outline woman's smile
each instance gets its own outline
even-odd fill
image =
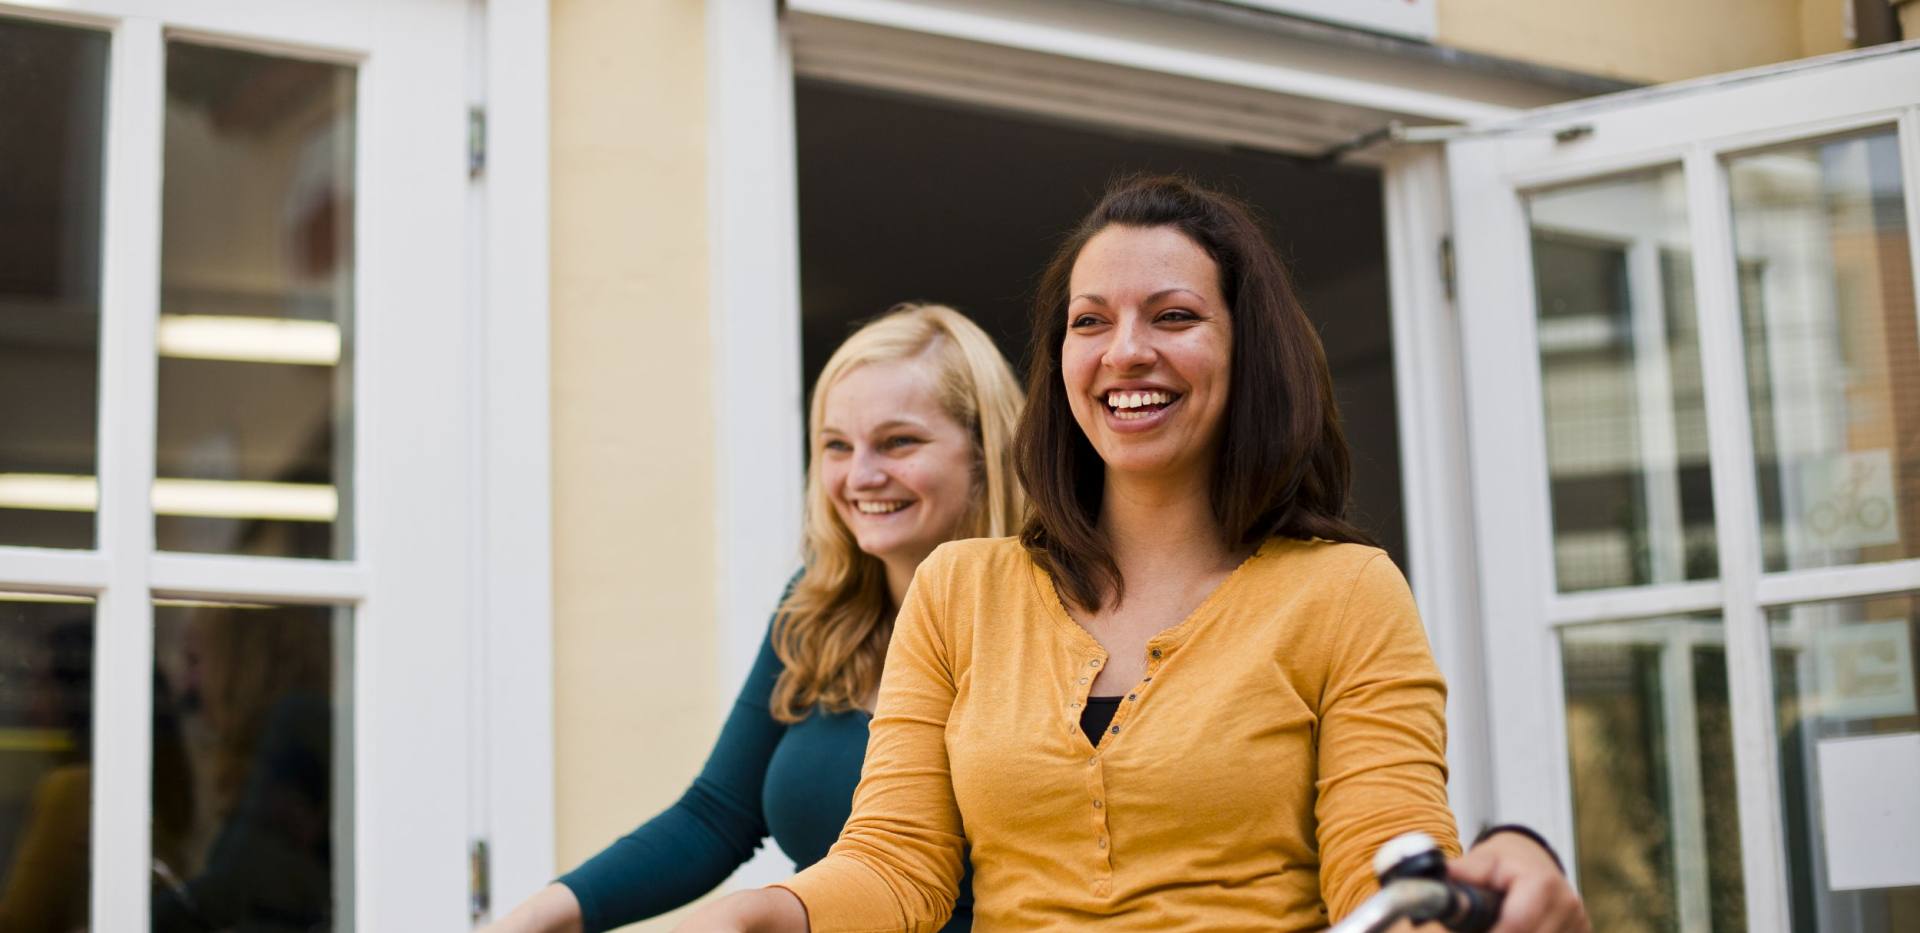
[[[1105,393],[1104,398],[1111,430],[1122,433],[1144,432],[1157,428],[1171,417],[1171,412],[1183,399],[1182,394],[1160,389],[1132,390],[1113,389]]]

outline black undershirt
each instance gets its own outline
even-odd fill
[[[1125,698],[1121,696],[1099,697],[1089,696],[1080,718],[1081,726],[1090,744],[1098,746],[1102,733],[1106,731],[1117,710],[1118,706]]]

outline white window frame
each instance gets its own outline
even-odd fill
[[[337,881],[357,929],[455,930],[468,926],[468,836],[492,833],[495,881],[531,890],[553,870],[547,282],[546,3],[542,0],[429,0],[235,4],[201,0],[0,2],[0,16],[98,29],[110,37],[103,177],[97,547],[89,552],[0,546],[0,589],[96,597],[91,924],[100,929],[142,929],[149,923],[152,613],[154,595],[337,605],[353,609],[352,692],[341,700],[354,737],[339,795],[352,799]],[[354,558],[339,562],[155,552],[150,492],[154,471],[165,42],[177,37],[279,55],[356,65],[353,497]],[[488,169],[477,183],[467,176],[469,104],[490,101]]]
[[[1494,808],[1500,819],[1530,822],[1570,853],[1574,836],[1557,627],[1566,624],[1719,610],[1727,656],[1747,922],[1754,931],[1785,931],[1790,925],[1765,608],[1778,605],[1920,589],[1920,560],[1761,574],[1758,506],[1723,156],[1747,149],[1875,126],[1899,127],[1908,223],[1920,217],[1920,44],[1911,42],[1543,109],[1507,123],[1484,126],[1450,144],[1447,155],[1454,205],[1480,583],[1490,676]],[[1681,167],[1686,177],[1719,558],[1718,579],[1562,595],[1555,591],[1544,421],[1525,192],[1669,164]],[[1910,239],[1915,269],[1920,269],[1920,235]]]

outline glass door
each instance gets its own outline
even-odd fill
[[[227,3],[86,1],[0,10],[0,930],[456,928],[466,917],[468,621],[473,616],[471,371],[466,241],[466,3],[452,0]]]
[[[1495,769],[1498,816],[1537,824],[1569,851],[1597,930],[1884,932],[1920,928],[1920,598],[1920,327],[1916,327],[1914,218],[1920,211],[1920,45],[1909,44],[1549,108],[1449,144]]]

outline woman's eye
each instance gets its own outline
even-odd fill
[[[904,436],[897,436],[886,439],[882,445],[883,449],[900,449],[920,443],[920,438]]]
[[[1098,325],[1101,319],[1093,315],[1080,315],[1073,318],[1070,323],[1070,327],[1076,329]]]
[[[837,452],[844,452],[851,449],[850,445],[846,442],[841,440],[829,440],[823,443],[823,448],[828,451]]]
[[[1171,309],[1161,313],[1159,320],[1176,323],[1198,320],[1198,316],[1192,312],[1182,309]]]

